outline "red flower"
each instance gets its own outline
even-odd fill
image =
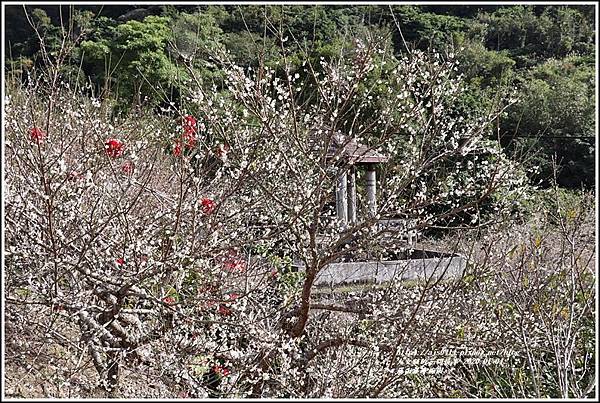
[[[215,202],[211,199],[207,198],[202,198],[201,201],[202,209],[203,213],[207,215],[212,214],[216,206]]]
[[[226,270],[230,272],[234,272],[238,271],[242,272],[246,270],[246,262],[235,250],[231,249],[229,251],[216,257],[216,261],[221,264],[224,270]]]
[[[190,149],[195,147],[196,143],[196,138],[194,133],[192,132],[185,132],[183,136],[185,143],[185,147]]]
[[[196,118],[190,115],[186,115],[183,119],[183,126],[184,132],[187,136],[187,134],[195,135],[196,132],[197,122]]]
[[[239,298],[239,294],[235,293],[230,293],[229,296],[229,300],[232,301],[233,301]]]
[[[175,157],[177,157],[181,156],[182,151],[181,147],[181,143],[178,141],[177,140],[174,146],[173,153]]]
[[[163,302],[169,305],[172,305],[176,303],[175,299],[171,296],[166,296],[168,297],[163,298]]]
[[[219,158],[225,160],[230,149],[229,145],[225,144],[219,144],[215,149],[214,154]]]
[[[220,306],[219,304],[218,312],[220,315],[227,316],[231,314],[231,309],[227,307],[226,306],[221,304]]]
[[[213,372],[224,377],[224,376],[228,376],[231,372],[229,369],[223,366],[219,365],[215,365],[213,368]]]
[[[119,265],[123,265],[125,261],[124,260],[123,258],[118,258],[117,257],[116,262]]]
[[[125,162],[124,162],[121,167],[123,173],[127,175],[132,175],[134,171],[135,167],[133,161],[129,160]]]
[[[246,263],[244,259],[238,258],[236,259],[231,259],[227,260],[224,264],[224,268],[228,271],[233,272],[238,271],[242,272],[245,271],[246,265]]]
[[[109,139],[105,141],[105,151],[108,156],[112,158],[116,158],[122,156],[124,149],[124,144],[120,141],[116,139],[112,138]]]
[[[46,137],[46,133],[45,133],[40,129],[36,127],[33,127],[30,131],[30,139],[34,142],[38,143],[42,141]]]
[[[197,126],[198,126],[196,118],[187,114],[183,119],[183,138],[185,147],[190,149],[195,147],[197,139],[196,136],[197,132]]]

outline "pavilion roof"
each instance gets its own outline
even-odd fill
[[[333,137],[327,153],[327,158],[332,158],[337,155],[341,158],[347,158],[349,162],[354,164],[369,163],[380,163],[389,161],[389,157],[368,146],[364,145],[349,137],[338,134]]]

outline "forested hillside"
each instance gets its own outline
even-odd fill
[[[176,61],[183,56],[193,58],[194,69],[207,87],[223,88],[223,73],[210,59],[211,50],[225,47],[238,64],[255,66],[261,57],[274,66],[285,56],[292,60],[300,60],[299,53],[308,50],[312,58],[328,57],[337,53],[360,32],[368,28],[388,33],[394,55],[400,55],[406,47],[456,54],[461,62],[459,68],[471,90],[463,101],[467,107],[485,107],[493,102],[498,93],[515,87],[518,100],[498,123],[501,143],[515,158],[526,159],[531,167],[538,167],[538,174],[532,174],[533,182],[548,185],[553,174],[553,159],[559,165],[558,184],[566,188],[594,187],[594,66],[595,40],[593,7],[580,5],[442,6],[437,5],[359,6],[267,6],[121,5],[61,7],[29,5],[26,14],[22,6],[6,6],[6,68],[17,74],[42,63],[40,43],[31,25],[36,26],[50,54],[60,46],[62,25],[75,24],[77,34],[83,33],[67,60],[66,68],[81,81],[91,81],[99,94],[116,98],[117,110],[126,110],[138,104],[159,104],[164,101],[163,89],[170,99],[177,103],[188,73]],[[282,26],[287,34],[286,48],[293,53],[286,56],[281,53],[280,38],[274,33]]]

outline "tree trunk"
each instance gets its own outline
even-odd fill
[[[314,268],[307,269],[307,274],[306,278],[304,282],[301,300],[301,305],[299,309],[298,320],[294,326],[289,333],[291,337],[296,338],[302,335],[304,331],[308,318],[310,305],[310,300],[312,288],[316,275],[317,271],[316,267],[312,267]]]

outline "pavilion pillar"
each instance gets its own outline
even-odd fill
[[[338,219],[345,225],[347,224],[348,220],[348,207],[347,184],[347,176],[346,171],[339,176],[337,180],[336,193],[336,211]]]
[[[367,209],[369,216],[373,217],[377,215],[376,192],[376,173],[374,165],[370,165],[366,173],[366,181],[367,203]]]
[[[350,172],[350,176],[348,182],[348,220],[353,223],[357,221],[357,206],[356,183],[356,170],[354,166],[352,166]]]

